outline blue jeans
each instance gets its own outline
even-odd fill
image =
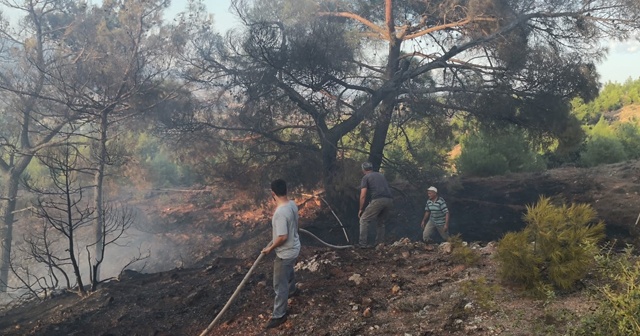
[[[283,259],[276,256],[274,261],[273,270],[273,285],[275,293],[275,297],[274,308],[272,316],[274,319],[283,317],[286,313],[289,293],[295,291],[296,284],[295,281],[294,267],[296,259],[297,258]]]

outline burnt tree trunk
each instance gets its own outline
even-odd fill
[[[94,206],[96,213],[94,224],[95,234],[95,254],[92,269],[92,290],[94,290],[100,280],[100,266],[103,260],[104,254],[104,243],[105,239],[104,234],[105,222],[103,204],[103,188],[106,163],[108,158],[107,147],[107,133],[109,109],[104,109],[100,115],[100,133],[97,151],[97,158],[98,166],[94,178],[95,185]]]
[[[388,94],[378,108],[379,113],[376,117],[375,129],[370,149],[369,161],[373,164],[374,171],[378,171],[382,163],[384,150],[386,143],[387,136],[395,106],[396,94]],[[389,82],[398,71],[401,45],[401,40],[396,36],[393,12],[392,8],[393,4],[393,0],[386,0],[385,17],[387,28],[389,43],[389,53],[385,73],[385,79]]]
[[[0,292],[6,292],[8,283],[8,277],[11,259],[11,255],[13,232],[14,212],[16,208],[16,200],[18,191],[19,179],[19,175],[13,172],[9,176],[3,197],[5,200],[3,201],[2,210],[3,226],[0,230],[1,243],[0,254],[1,255],[0,262]]]

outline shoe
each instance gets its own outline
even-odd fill
[[[265,327],[265,329],[268,329],[277,327],[286,322],[287,318],[287,317],[285,314],[283,317],[279,318],[273,318],[269,321]]]
[[[367,245],[359,244],[355,246],[359,249],[372,249],[375,247],[372,245]]]
[[[294,290],[289,292],[289,293],[288,297],[290,298],[295,297],[300,295],[300,289],[295,288],[297,289]]]

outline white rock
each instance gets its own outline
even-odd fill
[[[357,285],[360,285],[362,282],[362,276],[359,274],[355,273],[347,280],[352,281]]]
[[[478,329],[478,327],[474,325],[467,325],[469,326],[465,326],[465,328],[464,328],[466,332],[474,331]]]

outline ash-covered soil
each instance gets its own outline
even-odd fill
[[[271,257],[267,257],[256,269],[236,300],[210,335],[537,335],[551,324],[554,330],[561,330],[567,321],[558,321],[559,317],[576,320],[593,306],[585,292],[568,293],[551,304],[525,297],[516,289],[498,285],[497,270],[492,255],[495,250],[493,242],[485,246],[473,244],[472,248],[481,258],[477,265],[469,267],[452,262],[447,243],[432,249],[424,244],[404,239],[374,250],[347,249],[338,250],[317,246],[304,246],[296,267],[301,293],[290,299],[289,317],[286,323],[274,330],[265,330],[264,325],[268,321],[273,302],[271,282]],[[250,259],[217,259],[209,265],[191,269],[180,269],[154,274],[124,273],[119,281],[111,281],[84,299],[68,293],[40,303],[32,303],[3,314],[0,324],[0,334],[10,335],[199,335],[222,308],[254,262]],[[482,296],[487,289],[491,294]]]
[[[521,229],[524,209],[544,194],[557,201],[590,203],[606,223],[609,240],[638,245],[636,221],[640,207],[640,160],[588,169],[568,167],[535,174],[518,174],[482,179],[459,179],[436,183],[452,212],[452,233],[459,233],[481,259],[471,267],[456,263],[446,245],[430,249],[420,241],[419,224],[428,186],[415,186],[408,183],[396,184],[396,210],[389,226],[387,246],[375,250],[329,249],[302,235],[303,248],[296,269],[302,293],[290,300],[290,314],[287,323],[274,330],[263,330],[273,305],[272,274],[273,254],[263,260],[211,335],[562,335],[597,307],[589,291],[594,280],[591,274],[576,291],[558,292],[546,299],[533,299],[498,279],[498,266],[493,258],[495,243],[505,232]],[[146,268],[150,275],[127,271],[83,299],[70,291],[52,298],[0,311],[0,335],[199,335],[223,307],[270,238],[269,216],[272,210],[266,201],[258,202],[238,192],[204,188],[181,194],[166,192],[133,203],[145,214],[144,227],[156,252],[150,264],[170,271],[156,272],[153,267]],[[298,195],[301,212],[301,226],[334,244],[345,244],[344,234],[330,210],[320,200]],[[357,231],[356,213],[339,215],[351,237]]]

